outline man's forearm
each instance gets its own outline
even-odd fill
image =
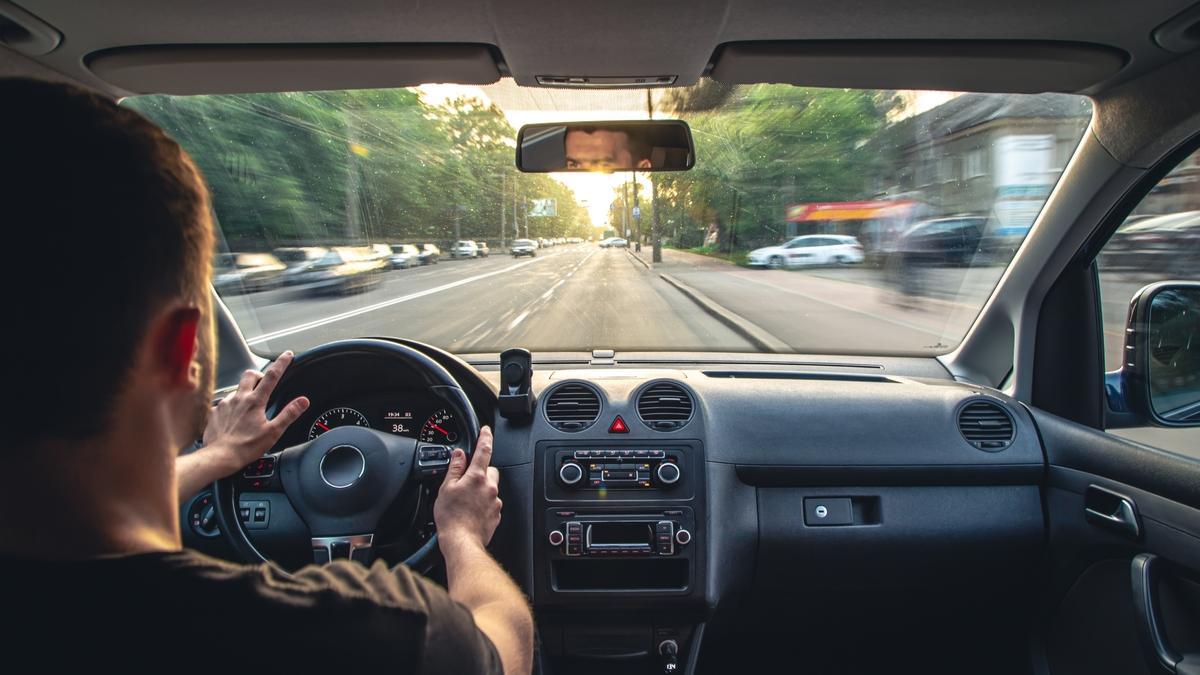
[[[180,456],[176,459],[176,469],[179,497],[181,503],[195,495],[205,486],[236,471],[238,467],[231,467],[229,460],[219,453],[210,448],[201,448],[191,453]]]
[[[503,661],[506,675],[526,675],[531,672],[534,629],[532,615],[525,596],[505,571],[478,543],[462,542],[444,538],[440,542],[446,563],[448,592],[451,597],[470,609],[480,629],[492,640]]]

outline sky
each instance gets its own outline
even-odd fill
[[[585,90],[518,87],[512,79],[506,79],[486,87],[446,84],[433,84],[416,87],[423,99],[430,104],[441,104],[448,100],[461,97],[473,97],[499,107],[514,128],[533,123],[648,119],[647,106],[647,90]],[[557,173],[552,176],[569,187],[588,211],[594,226],[601,228],[607,225],[608,211],[616,188],[631,177],[626,173],[605,174],[593,173]],[[953,92],[927,91],[908,91],[899,93],[903,104],[889,119],[893,122],[926,111],[958,95]],[[649,195],[649,181],[645,174],[638,174],[639,193]],[[649,90],[653,102],[657,103],[664,90]]]

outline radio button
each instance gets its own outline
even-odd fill
[[[559,473],[559,477],[562,482],[568,486],[577,484],[584,476],[584,472],[581,466],[572,461],[563,464],[560,468]]]
[[[665,485],[671,485],[675,483],[680,479],[681,475],[679,467],[675,464],[671,462],[664,462],[657,467],[656,474],[658,480]]]
[[[552,530],[549,534],[548,538],[550,545],[556,547],[561,546],[564,541],[564,537],[563,533],[559,530]]]
[[[682,545],[686,545],[690,542],[692,538],[691,534],[688,530],[680,528],[675,534],[675,540],[678,544]]]

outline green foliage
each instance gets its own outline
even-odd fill
[[[513,161],[515,131],[498,108],[465,97],[436,106],[422,100],[414,90],[397,89],[185,97],[151,96],[129,99],[126,104],[148,116],[175,137],[197,162],[210,186],[216,217],[230,249],[266,249],[283,245],[427,242],[446,244],[455,238],[457,224],[461,239],[499,240],[503,208],[506,239],[515,238],[514,213],[521,226],[520,235],[536,237],[587,236],[591,231],[588,215],[567,187],[549,176],[518,173]],[[529,199],[556,199],[556,217],[526,218],[525,209]]]
[[[816,201],[844,201],[866,198],[870,177],[878,171],[884,158],[864,145],[885,125],[888,111],[898,104],[891,92],[804,88],[785,85],[759,85],[733,89],[714,84],[676,92],[666,100],[666,108],[689,122],[693,131],[697,153],[696,167],[688,172],[651,174],[657,188],[661,222],[672,221],[663,234],[682,247],[702,245],[708,232],[717,232],[720,249],[747,248],[781,239],[786,231],[786,205]]]

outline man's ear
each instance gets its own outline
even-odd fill
[[[189,306],[172,308],[160,316],[159,329],[155,332],[157,336],[153,346],[154,352],[152,357],[157,368],[167,382],[173,386],[196,386],[192,365],[198,346],[197,340],[201,317],[200,308]]]

